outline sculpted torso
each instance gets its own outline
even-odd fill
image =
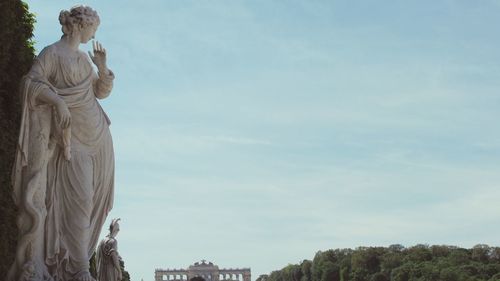
[[[38,64],[43,65],[43,75],[47,77],[49,83],[58,89],[84,88],[89,88],[80,98],[68,97],[64,90],[56,90],[59,97],[65,102],[57,112],[57,119],[69,118],[69,124],[54,124],[53,132],[60,134],[67,128],[71,128],[71,140],[68,140],[71,146],[71,150],[90,151],[99,143],[109,122],[108,118],[102,110],[96,99],[106,97],[110,92],[113,78],[112,73],[108,71],[107,75],[103,75],[99,78],[94,71],[90,61],[88,55],[78,50],[74,51],[65,46],[64,42],[60,41],[45,48],[40,55]],[[48,98],[43,95],[37,99],[37,103],[44,103],[43,99]],[[79,102],[78,106],[72,106],[75,102]],[[54,138],[60,141],[65,138]],[[49,96],[53,93],[45,93]]]

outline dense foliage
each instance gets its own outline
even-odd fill
[[[0,0],[0,231],[0,281],[4,277],[14,258],[17,233],[15,222],[16,210],[12,200],[12,190],[10,186],[10,176],[18,133],[20,118],[20,99],[18,90],[21,77],[28,72],[34,57],[33,38],[33,27],[35,20],[34,15],[30,13],[26,4],[19,0]]]
[[[130,281],[130,277],[129,273],[125,269],[124,261],[122,260],[120,260],[120,265],[122,273],[122,280],[120,281]]]
[[[419,245],[407,248],[400,245],[392,245],[388,247],[360,247],[356,249],[340,249],[317,252],[312,261],[305,260],[299,264],[291,264],[280,270],[274,271],[267,275],[262,275],[255,281],[500,281],[500,247],[491,247],[487,245],[476,245],[471,250],[452,246],[437,245],[433,246]]]

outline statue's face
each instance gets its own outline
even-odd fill
[[[96,30],[97,30],[98,25],[96,24],[91,24],[93,25],[86,26],[81,29],[80,33],[81,39],[81,43],[86,43],[92,39],[94,39]]]

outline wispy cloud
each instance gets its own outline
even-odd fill
[[[349,1],[160,1],[124,1],[117,10],[116,4],[90,0],[88,4],[99,10],[102,21],[97,37],[108,49],[109,65],[116,74],[114,93],[101,103],[111,118],[116,157],[116,200],[112,215],[123,218],[120,251],[134,280],[152,280],[154,267],[185,267],[199,258],[211,259],[221,266],[252,266],[253,277],[312,256],[315,251],[328,248],[373,245],[429,243],[472,245],[480,242],[498,245],[499,220],[500,144],[498,97],[500,69],[499,38],[493,36],[499,23],[497,0],[479,4],[462,1],[372,2],[356,5]],[[58,39],[61,32],[57,19],[59,11],[75,4],[67,0],[57,3],[28,2],[37,16],[37,51]]]

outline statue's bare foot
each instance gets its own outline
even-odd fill
[[[77,281],[96,281],[91,275],[89,271],[82,271],[75,275],[74,280]]]

